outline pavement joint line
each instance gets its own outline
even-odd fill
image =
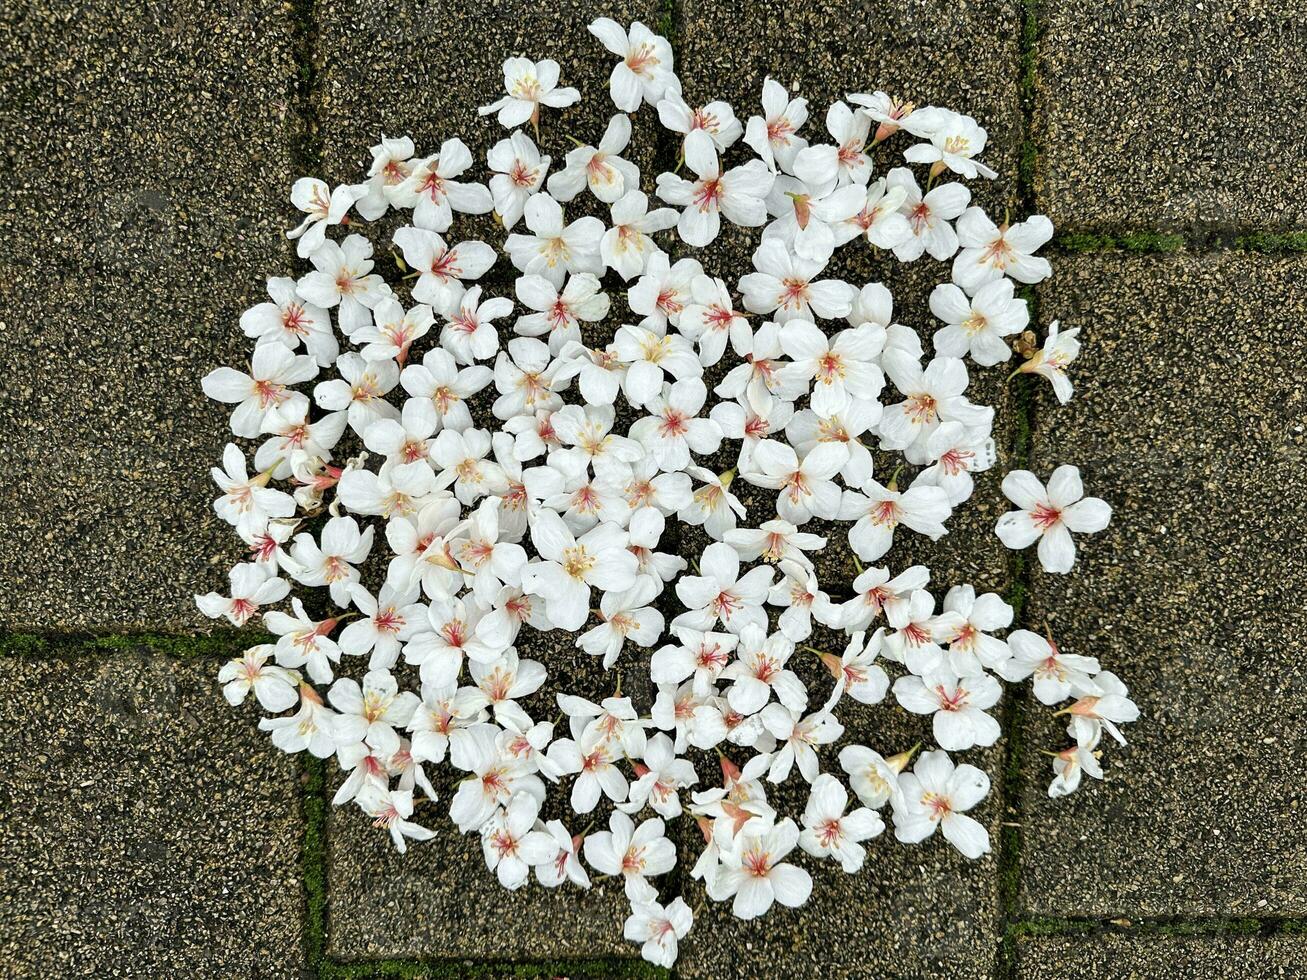
[[[1111,252],[1143,254],[1242,252],[1272,255],[1289,255],[1307,252],[1307,231],[1245,230],[1217,230],[1187,233],[1144,228],[1113,230],[1064,231],[1057,234],[1045,251],[1055,255],[1089,254]]]
[[[258,643],[272,642],[275,638],[261,630],[241,630],[222,628],[209,633],[177,634],[144,631],[84,632],[44,632],[0,631],[0,656],[51,660],[98,654],[143,651],[179,659],[226,659]]]
[[[345,961],[328,958],[322,960],[317,975],[325,980],[354,980],[358,978],[393,978],[400,980],[436,980],[440,978],[533,978],[537,980],[553,980],[564,977],[574,980],[621,977],[637,980],[670,980],[674,975],[671,971],[648,963],[638,958],[616,957],[598,957],[552,960],[475,960],[467,958],[451,959],[413,959],[395,958]]]
[[[1016,938],[1011,928],[1018,915],[1023,841],[1022,826],[1024,787],[1024,722],[1029,694],[1024,687],[1002,701],[1002,726],[1006,736],[999,791],[1004,819],[999,829],[998,854],[998,904],[999,938],[994,960],[994,980],[1016,980],[1018,967]],[[1035,176],[1039,156],[1034,136],[1034,112],[1038,79],[1039,0],[1022,0],[1018,90],[1023,127],[1016,188],[1018,203],[1024,215],[1036,214]],[[1004,390],[1016,422],[1009,459],[1009,469],[1029,467],[1034,427],[1034,377],[1020,374]],[[1030,589],[1030,572],[1024,551],[1009,552],[1009,582],[1006,599],[1013,606],[1013,623],[1024,624],[1026,598]],[[1039,293],[1033,286],[1022,290],[1029,307],[1031,323],[1040,323]]]
[[[1142,936],[1266,936],[1307,934],[1307,919],[1288,917],[1168,916],[1131,919],[1127,917],[1079,917],[1031,916],[1012,921],[1007,930],[1013,938],[1061,937],[1079,935],[1091,936],[1109,933]]]

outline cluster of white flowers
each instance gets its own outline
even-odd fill
[[[576,146],[556,165],[519,126],[580,99],[552,61],[507,60],[504,98],[483,108],[513,132],[486,152],[489,186],[463,179],[474,157],[458,137],[419,157],[410,138],[382,138],[365,182],[335,187],[306,176],[291,196],[306,218],[289,235],[312,268],[298,278],[269,278],[268,297],[240,319],[255,345],[248,371],[220,367],[202,382],[208,396],[233,405],[232,433],[256,441],[252,470],[238,445],[226,446],[215,508],[249,546],[249,559],[230,570],[230,594],[197,596],[202,611],[241,626],[258,614],[276,642],[255,646],[220,670],[227,700],[240,705],[252,690],[279,749],[335,758],[345,775],[333,802],[357,804],[403,848],[434,833],[412,817],[423,796],[482,842],[486,863],[504,886],[590,887],[590,872],[622,877],[632,908],[625,932],[653,962],[670,965],[694,918],[681,897],[660,897],[655,881],[678,861],[663,822],[690,812],[706,843],[690,874],[743,919],[806,901],[812,878],[787,859],[794,847],[857,872],[887,804],[898,840],[917,844],[937,831],[969,859],[990,850],[986,828],[967,814],[990,790],[986,774],[949,756],[997,741],[1000,682],[1033,678],[1035,697],[1068,713],[1073,745],[1055,756],[1052,795],[1074,791],[1083,772],[1100,779],[1099,737],[1138,714],[1117,677],[1025,629],[1006,634],[1014,611],[999,595],[954,584],[937,612],[927,567],[878,567],[904,529],[936,540],[994,458],[992,408],[968,400],[968,358],[980,368],[1010,360],[1012,341],[1065,402],[1078,333],[1050,324],[1039,348],[1013,285],[1040,282],[1052,271],[1035,253],[1053,234],[1046,217],[996,226],[971,200],[964,179],[995,176],[979,159],[987,134],[969,116],[860,93],[830,107],[824,133],[803,137],[808,105],[770,78],[746,124],[722,101],[694,108],[684,100],[666,39],[602,18],[589,28],[617,59],[608,90],[617,110],[597,145]],[[1012,549],[1035,544],[1045,569],[1065,573],[1076,557],[1071,535],[1105,528],[1109,506],[1083,494],[1077,469],[1061,466],[1046,486],[1028,471],[1009,472],[1001,487],[1018,508],[1000,519],[996,533]],[[894,321],[890,290],[822,277],[835,250],[861,240],[904,261],[952,259],[951,279],[931,294],[934,356],[927,360],[917,331]],[[889,692],[906,711],[930,716],[936,750],[890,754],[847,743],[836,757],[858,806],[829,766],[843,705],[880,703]],[[615,677],[602,701],[541,690],[549,674],[531,630],[582,631],[574,642]],[[680,164],[649,188],[672,208],[652,208],[628,152],[632,114],[648,104],[681,144]],[[655,236],[701,248],[716,239],[723,222],[762,230],[751,270],[732,288],[692,258],[671,259]],[[494,214],[518,277],[510,297],[474,285],[497,259],[491,244],[448,236],[457,215]],[[827,592],[811,558],[828,540],[802,528],[814,518],[845,522],[861,574]],[[391,281],[374,269],[373,244],[356,229],[394,210],[412,222],[393,232]],[[811,788],[799,822],[774,810],[767,792],[795,771]],[[908,165],[875,177],[874,150],[910,136],[902,161],[929,167],[925,192]],[[698,555],[658,551],[669,519],[712,540]],[[873,452],[896,453],[917,473],[908,483],[873,476]],[[578,834],[544,806],[553,784],[590,826]],[[649,672],[652,704],[622,696],[619,670]],[[750,514],[731,488],[736,479],[766,491],[767,514]],[[563,205],[591,193],[612,216],[567,218]],[[811,648],[814,622],[848,637],[842,653]],[[700,789],[693,757],[720,759],[721,785]],[[293,583],[323,589],[281,609]],[[702,465],[726,447],[725,472]],[[710,390],[704,372],[723,362],[721,380]],[[624,288],[625,312],[604,288]]]

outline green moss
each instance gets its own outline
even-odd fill
[[[1272,233],[1256,232],[1235,237],[1235,248],[1254,252],[1275,254],[1307,252],[1307,232]]]
[[[344,963],[331,961],[323,962],[319,977],[346,980],[361,980],[365,978],[396,978],[400,980],[436,980],[440,978],[609,978],[669,978],[670,972],[639,960],[613,958],[524,962],[457,960],[452,961],[386,960]]]
[[[214,632],[190,636],[144,632],[140,633],[86,634],[0,633],[0,655],[37,657],[80,656],[147,652],[179,658],[225,658],[234,656],[251,646],[272,641],[271,635],[261,630],[220,629]]]

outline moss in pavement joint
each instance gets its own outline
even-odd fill
[[[158,633],[116,633],[101,635],[79,633],[67,634],[46,634],[30,632],[0,633],[0,655],[35,657],[82,656],[121,652],[128,653],[144,651],[177,658],[225,658],[234,656],[251,646],[272,641],[271,635],[261,630],[220,629],[213,632],[188,636]]]
[[[1300,919],[1233,917],[1188,918],[1180,917],[1132,920],[1127,918],[1098,919],[1083,917],[1030,916],[1010,923],[1006,932],[1009,938],[1097,935],[1108,933],[1143,935],[1190,936],[1268,936],[1280,934],[1300,934],[1307,928],[1307,923]]]
[[[1270,233],[1266,232],[1254,232],[1236,237],[1235,244],[1238,249],[1262,253],[1292,253],[1307,252],[1307,232]]]
[[[670,971],[652,965],[642,960],[614,958],[528,962],[453,960],[408,960],[396,959],[349,962],[323,961],[318,975],[325,980],[362,980],[366,978],[394,978],[398,980],[443,980],[447,978],[559,978],[596,978],[636,978],[640,980],[664,980],[671,977]]]

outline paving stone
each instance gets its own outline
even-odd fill
[[[1147,228],[1237,228],[1302,227],[1307,221],[1302,169],[1295,163],[1307,138],[1307,126],[1300,109],[1305,94],[1300,55],[1306,41],[1307,3],[1230,0],[1209,0],[1201,4],[1161,4],[1140,0],[1049,0],[1038,5],[1040,25],[1037,110],[1033,135],[1039,153],[1037,191],[1040,207],[1059,225]]]
[[[1043,313],[1083,327],[1083,354],[1071,370],[1078,389],[1074,402],[1058,410],[1044,392],[1036,411],[1036,470],[1044,479],[1059,462],[1078,464],[1089,493],[1101,495],[1116,508],[1108,530],[1083,541],[1070,576],[1035,575],[1030,621],[1048,622],[1067,651],[1095,656],[1129,683],[1143,717],[1127,731],[1131,746],[1105,745],[1106,783],[1089,782],[1068,800],[1049,801],[1044,794],[1052,770],[1037,750],[1062,748],[1065,726],[1031,703],[1021,904],[1032,913],[1099,917],[1189,915],[1300,916],[1307,910],[1307,849],[1302,836],[1303,793],[1299,759],[1307,730],[1307,674],[1291,640],[1307,627],[1301,599],[1307,584],[1307,551],[1301,533],[1307,512],[1302,486],[1307,414],[1301,385],[1304,258],[1275,259],[1227,254],[1148,257],[1088,256],[1064,260],[1044,294]]]
[[[211,664],[121,651],[110,657],[86,655],[73,648],[49,659],[31,660],[7,651],[0,658],[0,721],[8,734],[0,748],[0,861],[7,871],[0,886],[0,959],[8,976],[241,976],[265,978],[297,976],[301,963],[300,815],[297,766],[255,730],[253,710],[232,711],[221,697]]]
[[[193,607],[189,594],[225,584],[221,569],[239,556],[239,543],[211,516],[207,471],[226,441],[225,411],[202,397],[198,381],[214,366],[244,362],[248,349],[237,323],[241,310],[263,298],[263,277],[286,270],[290,175],[289,120],[283,117],[295,79],[288,9],[209,0],[181,11],[161,2],[137,6],[129,13],[107,4],[88,4],[58,15],[26,7],[6,26],[23,50],[25,97],[5,106],[19,140],[10,150],[12,194],[0,209],[0,223],[13,219],[18,243],[3,263],[2,360],[16,396],[0,405],[0,450],[9,462],[0,493],[5,501],[0,567],[13,587],[0,602],[0,622],[12,628],[62,630],[89,628],[190,629],[207,623]],[[64,191],[51,174],[72,174],[76,183]],[[27,233],[46,227],[60,242]]]
[[[1046,937],[1022,939],[1018,947],[1019,965],[1017,975],[1022,980],[1071,977],[1109,977],[1121,980],[1151,980],[1181,976],[1195,980],[1241,980],[1245,978],[1297,978],[1307,973],[1307,945],[1301,935],[1286,935],[1261,938],[1232,935],[1130,935],[1110,933],[1077,937]]]

